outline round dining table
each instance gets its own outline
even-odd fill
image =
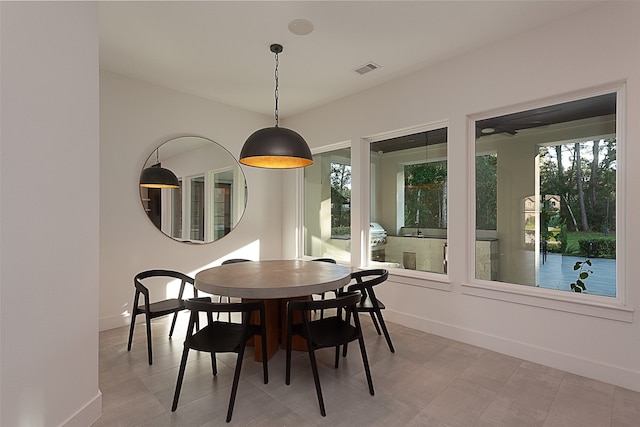
[[[240,298],[244,300],[264,300],[267,336],[267,359],[271,358],[277,351],[285,336],[286,302],[292,299],[309,299],[312,295],[335,290],[346,286],[351,281],[351,268],[332,263],[303,260],[274,260],[239,262],[217,266],[198,272],[195,277],[195,287],[200,291],[216,295]],[[261,346],[255,343],[256,360],[262,360]],[[304,344],[298,340],[292,344],[299,350],[305,348]]]

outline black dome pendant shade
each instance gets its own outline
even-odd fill
[[[153,166],[143,170],[140,179],[140,187],[153,188],[179,188],[180,186],[178,179],[170,170],[159,166]]]
[[[240,163],[251,166],[266,168],[296,168],[308,166],[313,163],[310,150],[305,140],[296,132],[292,130],[276,126],[261,129],[253,133],[246,141],[242,149],[240,156]]]
[[[284,49],[278,44],[271,44],[270,49],[275,55],[276,62],[275,75],[275,126],[261,129],[249,136],[241,150],[239,162],[245,165],[256,167],[277,169],[300,168],[313,164],[311,152],[304,138],[295,131],[278,126],[278,55]]]
[[[158,149],[156,149],[156,159],[157,163],[143,170],[140,177],[140,187],[149,188],[180,188],[180,184],[178,179],[174,173],[171,170],[161,167],[158,158]]]

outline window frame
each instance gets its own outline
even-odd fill
[[[616,93],[616,141],[617,146],[616,199],[616,238],[618,250],[616,256],[616,298],[569,292],[560,292],[552,290],[509,283],[477,279],[475,271],[476,250],[475,245],[467,245],[467,277],[461,288],[463,294],[506,301],[516,303],[627,322],[631,322],[633,310],[627,306],[627,289],[628,283],[625,272],[627,263],[627,253],[620,248],[626,248],[626,204],[627,194],[625,177],[627,168],[626,159],[626,82],[617,82],[611,84],[533,101],[467,116],[467,170],[475,171],[476,144],[475,129],[475,122],[497,116],[574,101],[610,93]],[[475,241],[475,204],[476,190],[475,173],[468,173],[468,183],[467,238],[469,242]]]
[[[360,196],[357,200],[361,203],[360,210],[361,237],[359,267],[366,268],[376,268],[379,264],[370,260],[370,238],[368,225],[371,217],[371,167],[370,144],[376,142],[422,132],[425,132],[445,127],[450,136],[450,120],[444,119],[390,131],[371,135],[361,138],[359,147],[360,151],[359,161],[355,172],[352,165],[352,175],[361,178],[359,189]],[[384,266],[390,273],[390,280],[408,285],[446,291],[452,291],[452,283],[448,271],[440,273]],[[447,146],[447,157],[438,157],[437,160],[446,160],[449,174],[449,168],[452,150]],[[450,200],[450,183],[447,187],[447,200]],[[447,246],[451,241],[447,227]],[[447,224],[450,225],[449,210],[447,216]]]
[[[297,180],[297,197],[296,222],[298,225],[296,232],[296,257],[301,259],[312,260],[318,256],[305,255],[305,234],[304,230],[305,224],[305,214],[304,210],[305,202],[305,193],[304,168],[298,169]],[[353,192],[353,174],[354,176],[353,167],[354,162],[353,151],[353,146],[350,140],[341,142],[334,143],[311,149],[312,156],[318,155],[334,151],[345,149],[349,149],[350,153],[350,161],[352,181],[351,183],[352,189],[352,200],[354,199]],[[340,264],[345,264],[350,266],[354,265],[353,243],[348,263],[343,260],[337,259],[336,262]],[[352,235],[351,240],[353,241],[354,219],[353,205],[350,212],[351,222],[351,227]]]

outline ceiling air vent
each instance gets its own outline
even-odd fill
[[[354,71],[362,75],[374,70],[380,68],[380,66],[372,62],[370,62],[366,64],[355,69]]]

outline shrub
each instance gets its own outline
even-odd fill
[[[331,231],[331,235],[334,236],[349,236],[350,234],[350,227],[348,226],[341,226],[339,227],[333,227]]]
[[[567,251],[568,239],[567,228],[565,223],[560,224],[561,229],[560,232],[557,237],[557,238],[560,242],[560,252],[562,253],[566,253]]]
[[[616,258],[616,243],[615,239],[605,238],[604,237],[600,238],[596,237],[597,238],[580,239],[578,240],[579,250],[580,254],[588,257],[611,258]]]

